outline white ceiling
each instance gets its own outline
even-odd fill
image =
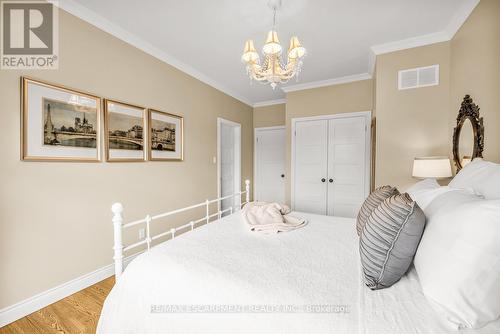
[[[244,41],[249,38],[254,39],[257,49],[261,48],[272,21],[272,13],[267,4],[268,0],[83,0],[59,0],[59,6],[72,13],[213,86],[249,104],[283,98],[286,94],[278,87],[274,92],[270,86],[257,83],[251,83],[240,60]],[[367,77],[371,74],[374,53],[381,53],[450,39],[479,1],[474,0],[283,0],[283,7],[278,13],[278,33],[282,43],[286,48],[292,34],[296,34],[308,51],[298,83],[294,80],[283,86],[314,86],[317,81],[336,82],[335,78],[349,77],[353,79]]]

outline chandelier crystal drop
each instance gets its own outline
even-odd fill
[[[266,41],[262,49],[263,55],[263,60],[261,61],[259,54],[256,50],[253,40],[250,39],[245,42],[243,54],[241,58],[246,65],[247,73],[251,79],[266,84],[270,84],[273,89],[280,83],[285,83],[295,76],[297,77],[301,70],[302,64],[302,60],[306,53],[306,49],[301,44],[297,37],[293,36],[290,41],[290,45],[287,52],[287,61],[285,64],[282,59],[282,47],[279,41],[276,29],[276,13],[281,4],[281,0],[276,0],[268,2],[273,11],[273,28],[268,32]]]

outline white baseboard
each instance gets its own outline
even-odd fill
[[[0,328],[62,299],[68,296],[84,289],[113,275],[114,275],[114,263],[106,266],[59,285],[43,292],[0,310]],[[139,253],[126,257],[124,260],[124,266],[131,262]]]

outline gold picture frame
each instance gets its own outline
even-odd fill
[[[184,118],[181,116],[153,109],[148,109],[148,161],[184,161]]]
[[[143,162],[147,160],[147,150],[145,146],[148,142],[148,131],[146,130],[148,126],[148,109],[143,107],[124,102],[110,99],[104,99],[104,136],[106,157],[106,161],[111,162]]]
[[[101,162],[101,115],[102,99],[98,96],[61,85],[51,83],[24,76],[21,79],[21,161],[46,161],[85,162]],[[51,117],[54,112],[54,121]]]

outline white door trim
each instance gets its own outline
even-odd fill
[[[366,133],[365,141],[366,139],[365,152],[366,165],[365,176],[367,181],[365,185],[365,197],[369,195],[371,183],[371,111],[362,111],[360,112],[353,112],[328,115],[295,118],[291,118],[291,169],[290,173],[291,191],[290,195],[291,201],[291,207],[293,211],[295,208],[295,145],[295,133],[296,123],[302,121],[321,120],[325,120],[356,117],[365,117]]]
[[[274,130],[285,130],[286,132],[286,126],[282,126],[260,127],[258,127],[254,128],[254,140],[253,159],[254,163],[253,164],[253,189],[254,199],[259,198],[258,195],[258,189],[257,182],[258,178],[257,163],[257,134],[259,131]],[[285,164],[286,166],[286,161]]]
[[[284,129],[287,127],[284,125],[282,126],[278,126],[262,127],[257,127],[253,129],[255,130],[273,130],[280,129]]]
[[[226,124],[231,126],[235,128],[235,159],[234,188],[235,186],[234,193],[241,192],[241,124],[236,122],[235,122],[219,117],[217,119],[217,194],[219,199],[221,196],[221,184],[220,180],[221,176],[221,146],[221,125]],[[221,202],[219,200],[218,205],[218,210],[220,211]]]

